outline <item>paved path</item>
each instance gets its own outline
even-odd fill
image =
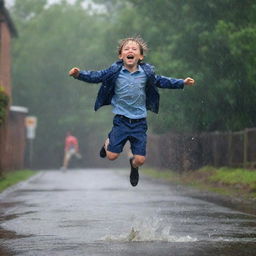
[[[256,216],[229,209],[229,208],[192,197],[191,191],[177,186],[172,186],[162,182],[158,182],[142,176],[138,187],[130,187],[128,170],[88,169],[82,170],[70,170],[64,173],[58,170],[43,171],[28,181],[0,195],[0,256],[16,255],[29,256],[79,256],[86,255],[90,256],[127,255],[137,256],[201,255],[246,256],[255,255],[256,247]]]

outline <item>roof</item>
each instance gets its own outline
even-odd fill
[[[11,107],[10,105],[10,110],[14,112],[27,113],[28,113],[28,108],[20,106],[16,106],[12,105]]]
[[[0,22],[1,22],[5,21],[6,22],[11,34],[13,37],[17,37],[18,35],[17,31],[13,22],[8,11],[5,7],[4,0],[0,0],[0,15],[1,13],[4,19],[3,21],[1,18]]]

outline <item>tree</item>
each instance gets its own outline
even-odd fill
[[[112,0],[93,0],[96,4],[106,5],[102,12],[82,8],[83,1],[78,0],[74,6],[64,2],[45,8],[45,1],[17,0],[12,12],[19,30],[20,38],[14,42],[13,58],[14,62],[14,99],[17,104],[26,105],[39,118],[38,143],[38,151],[54,152],[60,145],[66,129],[73,128],[84,134],[94,131],[102,133],[107,131],[110,117],[108,110],[100,110],[96,119],[92,110],[97,91],[97,86],[87,86],[71,79],[66,75],[69,68],[75,65],[87,69],[100,69],[108,66],[116,59],[115,46],[119,38],[140,34],[148,43],[150,51],[144,60],[155,65],[157,73],[168,76],[184,78],[189,75],[197,80],[197,86],[178,91],[170,90],[160,90],[161,100],[159,115],[149,114],[150,128],[159,133],[172,130],[187,131],[237,130],[256,125],[255,86],[255,46],[256,41],[255,10],[256,6],[253,0],[217,0],[213,1],[193,0],[149,0],[145,1],[133,0],[120,1]],[[46,133],[54,143],[50,151],[44,137]]]
[[[162,132],[169,130],[211,131],[216,130],[235,130],[256,125],[255,108],[254,100],[255,96],[254,70],[255,64],[255,50],[253,46],[255,42],[255,5],[253,0],[240,1],[222,0],[212,1],[194,0],[190,1],[178,0],[169,1],[151,0],[146,1],[130,0],[133,6],[125,22],[123,17],[119,17],[119,31],[124,30],[129,27],[130,32],[138,28],[149,43],[152,50],[149,57],[149,61],[156,65],[158,72],[164,75],[178,77],[193,76],[197,82],[197,87],[187,89],[182,92],[166,91],[161,91],[161,106],[159,115],[151,119],[152,125],[155,131]]]
[[[13,68],[14,100],[15,104],[26,105],[29,109],[30,113],[38,117],[38,125],[35,149],[39,164],[60,164],[64,137],[67,130],[73,130],[76,135],[81,137],[83,141],[88,141],[90,136],[94,133],[105,133],[105,123],[109,121],[109,113],[101,110],[100,118],[95,119],[93,107],[98,86],[89,86],[68,77],[68,70],[74,66],[79,66],[84,69],[88,67],[97,69],[102,68],[107,61],[104,56],[105,50],[102,46],[105,23],[103,15],[92,14],[78,5],[71,5],[65,2],[44,8],[45,1],[40,1],[40,8],[39,2],[25,0],[26,7],[24,11],[18,10],[23,1],[17,0],[13,10],[13,16],[19,29],[19,39],[14,42],[13,49]]]

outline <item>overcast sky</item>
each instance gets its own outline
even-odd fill
[[[7,7],[8,7],[12,5],[14,0],[4,0],[6,8]]]
[[[15,0],[3,0],[5,1],[5,5],[7,8],[13,5],[13,4]],[[50,4],[55,3],[61,1],[59,0],[48,0],[49,5]],[[74,0],[68,0],[68,2],[73,3],[76,1]]]
[[[84,3],[83,1],[82,8],[83,6],[86,10],[87,9],[89,5],[94,11],[99,12],[105,12],[105,8],[102,5],[93,3],[91,0],[84,0]],[[5,1],[5,5],[7,9],[11,7],[14,4],[15,0],[3,0]],[[49,5],[51,5],[51,4],[60,2],[62,0],[47,0]],[[71,4],[72,4],[77,0],[66,0]]]

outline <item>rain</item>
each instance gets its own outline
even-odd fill
[[[7,39],[10,56],[4,55],[0,59],[0,183],[9,172],[20,170],[34,170],[37,174],[0,192],[0,255],[134,255],[254,255],[256,238],[255,175],[256,161],[255,46],[256,40],[255,17],[255,4],[250,0],[185,1],[91,0],[0,0],[1,16],[11,36]],[[142,44],[138,43],[138,60],[135,52],[126,57],[120,54],[120,40],[131,37],[143,39]],[[126,121],[135,130],[129,134],[127,143],[114,145],[119,137],[111,127],[118,127]],[[207,186],[211,175],[215,175],[210,182],[214,187],[210,192],[197,185],[197,180]],[[131,176],[138,169],[138,183],[133,184]],[[231,197],[221,190],[226,186],[234,191]],[[240,175],[239,182],[232,177],[231,171],[235,171]],[[5,35],[1,34],[1,47],[5,47]],[[74,142],[73,152],[66,149]],[[156,179],[149,174],[152,169]],[[165,175],[173,178],[159,179]],[[137,130],[139,123],[144,130]]]

